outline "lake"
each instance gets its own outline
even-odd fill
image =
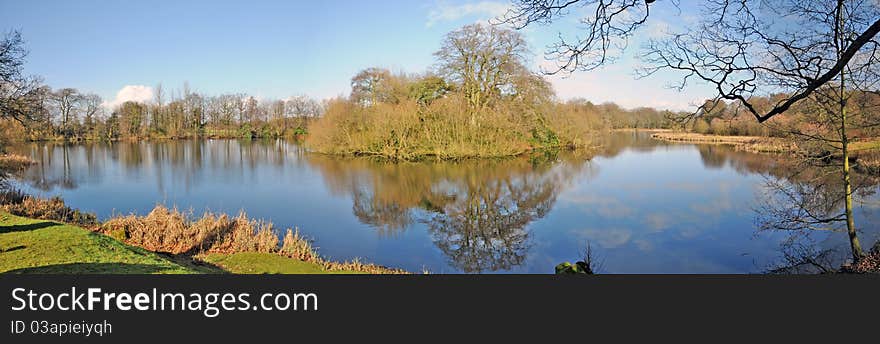
[[[41,196],[61,195],[70,206],[98,214],[102,220],[114,214],[148,213],[157,202],[200,213],[207,210],[235,213],[243,209],[249,216],[270,220],[282,229],[295,226],[314,241],[320,254],[339,261],[358,258],[381,265],[435,273],[552,273],[556,263],[579,260],[588,242],[604,273],[760,273],[779,264],[792,235],[782,231],[758,231],[767,182],[787,180],[785,157],[742,152],[726,146],[669,143],[653,140],[647,132],[618,132],[601,139],[603,146],[592,157],[574,153],[544,154],[506,160],[395,164],[355,158],[341,158],[309,153],[300,145],[286,141],[197,140],[74,144],[28,143],[8,148],[13,152],[26,155],[40,162],[19,176],[17,183],[24,191]],[[880,207],[875,186],[869,186],[855,212],[863,247],[868,248],[880,237]],[[836,250],[835,260],[848,255],[846,233],[819,231],[797,237],[820,250]]]

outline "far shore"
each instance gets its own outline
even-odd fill
[[[677,142],[683,142],[709,144],[732,145],[742,150],[763,153],[779,153],[796,151],[798,148],[796,144],[788,140],[772,137],[742,136],[728,136],[681,132],[665,131],[652,134],[652,138],[666,141]]]
[[[757,153],[780,153],[805,152],[792,140],[775,137],[741,136],[731,136],[665,131],[652,134],[651,137],[655,139],[673,142],[681,142],[705,144],[732,145],[739,150]],[[880,138],[864,138],[849,143],[850,157],[860,163],[855,167],[873,173],[880,171],[880,158],[877,153],[880,148]],[[829,155],[834,158],[841,159],[839,152]]]

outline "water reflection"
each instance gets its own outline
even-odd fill
[[[394,235],[411,227],[414,222],[424,224],[436,247],[449,259],[450,265],[463,272],[479,272],[503,270],[522,264],[528,252],[528,224],[542,218],[552,209],[557,194],[569,184],[574,176],[587,166],[585,158],[570,154],[551,163],[534,163],[535,159],[526,158],[498,161],[477,161],[457,163],[411,164],[391,164],[360,159],[344,160],[323,156],[309,155],[308,162],[319,170],[329,189],[340,194],[349,193],[353,201],[352,213],[364,223],[376,229],[380,235]]]
[[[392,164],[360,159],[343,159],[307,153],[299,145],[281,140],[260,141],[202,140],[69,145],[32,143],[10,148],[41,162],[18,176],[30,191],[46,195],[60,193],[74,206],[106,217],[115,212],[147,212],[157,201],[189,208],[233,212],[243,208],[253,216],[271,219],[280,227],[299,226],[314,237],[322,252],[339,259],[360,258],[417,271],[424,267],[435,272],[551,272],[555,263],[573,259],[588,241],[595,244],[608,272],[758,272],[780,257],[779,244],[787,239],[772,234],[755,239],[755,229],[761,226],[753,209],[773,209],[763,204],[767,181],[809,186],[822,171],[793,165],[782,157],[741,152],[726,146],[673,144],[651,139],[647,133],[627,132],[600,138],[603,148],[589,159],[581,154],[564,154],[500,160],[413,164]],[[877,240],[877,221],[867,205],[858,214],[867,245]],[[865,199],[876,199],[876,182],[863,177],[859,183]],[[823,236],[811,238],[828,247],[841,244],[837,237]],[[826,180],[832,193],[834,180]],[[770,205],[788,204],[774,199]],[[829,209],[840,206],[832,202]]]

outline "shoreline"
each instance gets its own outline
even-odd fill
[[[647,132],[664,133],[671,132],[675,131],[673,129],[661,128],[617,128],[615,129],[611,129],[610,132]]]
[[[713,135],[683,132],[675,132],[670,131],[651,134],[651,138],[669,142],[678,142],[707,144],[730,145],[742,150],[757,153],[777,153],[794,152],[799,150],[796,144],[785,139],[769,137],[745,136],[733,136]]]
[[[408,271],[363,262],[358,259],[350,261],[336,261],[320,256],[309,240],[296,231],[288,229],[282,240],[269,221],[248,218],[243,212],[236,216],[208,213],[197,219],[192,219],[185,213],[159,205],[148,215],[117,216],[99,223],[94,216],[69,208],[59,199],[44,200],[12,192],[5,192],[0,199],[5,202],[0,207],[0,258],[0,273],[223,273],[386,274],[408,274]]]
[[[786,139],[773,137],[741,136],[731,136],[715,135],[681,132],[661,132],[650,135],[655,139],[669,142],[702,144],[729,145],[738,150],[754,153],[765,154],[806,153],[794,142]],[[874,138],[868,140],[852,141],[849,148],[851,160],[857,162],[854,168],[866,173],[880,173],[880,139]],[[843,159],[840,154],[825,153],[824,158],[837,159]]]

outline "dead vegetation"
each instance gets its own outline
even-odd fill
[[[746,136],[729,136],[679,132],[658,132],[651,135],[654,139],[676,142],[685,142],[707,144],[717,144],[732,145],[741,150],[753,152],[774,153],[792,152],[800,149],[793,141],[772,137]]]
[[[50,220],[74,224],[88,228],[93,227],[98,224],[97,218],[94,214],[83,212],[77,209],[73,209],[66,205],[64,201],[58,196],[47,199],[37,198],[23,193],[19,190],[13,189],[0,190],[0,208],[14,215],[37,219]]]
[[[842,270],[843,272],[860,273],[880,273],[880,242],[876,242],[868,254],[859,260],[856,264],[849,266],[844,266]]]
[[[0,154],[0,171],[16,171],[21,170],[31,165],[36,164],[36,162],[28,157],[22,155],[14,154]]]
[[[335,262],[324,259],[316,251],[309,240],[302,236],[298,230],[287,229],[283,241],[279,241],[273,224],[267,221],[251,219],[242,211],[235,217],[209,212],[194,220],[191,212],[182,212],[175,208],[169,209],[162,205],[158,205],[146,216],[129,215],[113,217],[98,228],[101,232],[130,244],[153,251],[174,254],[196,255],[203,253],[221,253],[254,252],[273,253],[299,260],[320,265],[328,270],[339,271],[355,271],[375,274],[386,273],[405,273],[405,271],[383,267],[354,260],[349,262]]]

